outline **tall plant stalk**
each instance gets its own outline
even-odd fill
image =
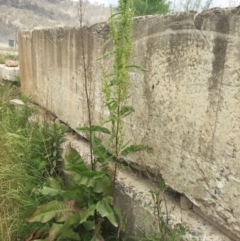
[[[129,98],[128,90],[130,86],[128,72],[128,68],[133,66],[128,65],[132,50],[132,21],[131,0],[119,0],[120,17],[116,19],[112,14],[110,18],[110,31],[115,49],[109,53],[113,53],[113,72],[109,76],[105,76],[102,91],[105,96],[104,101],[105,105],[108,109],[109,113],[107,120],[112,125],[110,130],[102,126],[92,125],[91,104],[88,72],[89,66],[86,59],[86,53],[85,38],[83,28],[83,0],[79,0],[79,20],[80,30],[81,52],[83,74],[88,116],[88,126],[76,128],[79,131],[89,133],[91,164],[91,170],[88,169],[83,159],[76,150],[70,147],[65,158],[65,169],[62,171],[70,177],[71,182],[66,191],[65,187],[61,190],[52,186],[44,187],[41,192],[48,196],[55,192],[55,199],[38,208],[28,220],[30,222],[41,222],[45,223],[54,220],[58,223],[53,223],[49,231],[48,237],[52,240],[61,240],[58,238],[71,238],[77,241],[83,230],[92,236],[92,240],[103,240],[101,232],[102,223],[107,222],[120,229],[124,227],[122,215],[118,208],[114,206],[113,200],[117,170],[117,162],[120,156],[124,156],[142,150],[148,150],[150,147],[139,145],[130,145],[124,139],[123,118],[131,114],[134,110],[133,106],[126,105]],[[109,140],[110,146],[104,146],[102,142],[98,137],[96,132],[109,135]],[[110,172],[108,166],[111,161],[115,161],[115,167],[113,173]],[[101,164],[101,170],[96,170],[96,163]],[[112,154],[107,153],[112,147]]]
[[[114,193],[116,179],[117,169],[117,161],[119,158],[124,142],[123,117],[134,111],[133,107],[125,106],[128,96],[129,78],[127,69],[129,60],[131,56],[132,50],[132,20],[133,14],[131,10],[132,0],[119,0],[119,6],[120,16],[117,20],[114,16],[111,8],[110,27],[110,31],[113,42],[115,48],[113,51],[113,75],[110,76],[114,79],[104,78],[103,91],[105,95],[105,105],[108,109],[110,114],[109,115],[108,121],[111,122],[111,134],[109,140],[113,148],[113,158],[115,162],[114,167],[113,179],[112,184],[112,197]]]
[[[82,64],[84,79],[84,87],[86,99],[87,107],[87,111],[89,131],[89,139],[90,143],[89,147],[90,149],[90,153],[91,169],[94,170],[95,170],[95,163],[93,155],[92,138],[92,132],[91,128],[92,124],[91,105],[90,95],[89,90],[89,83],[88,72],[89,66],[86,62],[86,55],[85,51],[86,47],[84,43],[83,28],[83,18],[84,14],[83,5],[83,0],[79,0],[78,12],[79,24],[80,30],[81,50],[81,54],[82,60],[83,66]]]

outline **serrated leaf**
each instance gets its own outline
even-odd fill
[[[53,219],[54,219],[58,222],[62,222],[65,221],[70,213],[79,213],[79,209],[78,208],[75,200],[68,201],[64,202],[58,201],[53,200],[55,201],[50,201],[50,202],[44,205],[38,207],[36,211],[34,212],[32,216],[26,219],[29,222],[38,222],[45,223]]]
[[[136,110],[131,106],[123,106],[120,111],[120,115],[123,117],[127,116],[134,112]]]
[[[131,145],[127,147],[121,151],[121,155],[126,156],[130,154],[131,154],[141,151],[148,151],[146,152],[152,151],[152,148],[148,146],[142,145]]]
[[[112,79],[110,82],[109,86],[119,85],[119,81],[116,79]]]
[[[91,132],[89,131],[94,132],[98,132],[108,134],[112,133],[106,128],[101,126],[92,125],[91,127],[79,127],[75,129],[82,132]]]
[[[114,112],[118,105],[117,101],[116,100],[112,100],[108,102],[107,101],[106,105],[111,113]]]

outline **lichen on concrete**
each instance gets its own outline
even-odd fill
[[[152,154],[141,153],[131,156],[128,161],[162,176],[168,186],[176,191],[185,195],[204,215],[220,225],[240,239],[239,205],[240,201],[240,147],[240,74],[239,70],[240,42],[240,8],[220,9],[216,8],[199,12],[180,13],[134,18],[133,27],[133,38],[134,48],[131,63],[142,66],[149,71],[145,74],[134,69],[130,69],[131,86],[130,90],[131,96],[129,102],[135,109],[135,114],[125,119],[126,138],[135,142],[152,146],[154,150]],[[93,120],[94,124],[101,124],[106,117],[101,90],[103,74],[111,71],[111,57],[96,61],[105,51],[113,50],[111,41],[108,37],[108,26],[102,23],[91,27],[77,28],[42,29],[19,33],[19,43],[20,65],[22,89],[24,93],[32,96],[33,100],[46,108],[74,129],[79,126],[87,124],[87,109],[84,91],[80,31],[83,31],[86,54]]]

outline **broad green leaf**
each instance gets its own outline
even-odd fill
[[[81,217],[80,219],[80,215],[77,215],[73,213],[70,213],[67,218],[64,224],[63,228],[65,229],[71,226],[75,226],[75,227],[79,224]]]
[[[107,128],[100,126],[93,125],[90,127],[80,127],[75,130],[77,130],[83,132],[91,132],[89,131],[94,132],[99,132],[107,134],[110,134],[110,132]]]
[[[71,176],[72,180],[80,187],[88,187],[86,188],[92,187],[94,192],[99,193],[108,193],[111,185],[111,182],[107,174],[107,172],[103,172],[93,171],[88,169],[87,171],[84,171],[80,173],[79,172],[69,171],[64,171],[67,175]]]
[[[148,151],[146,152],[152,151],[152,148],[148,146],[142,145],[131,145],[127,147],[121,151],[121,155],[126,156],[133,153],[141,151]]]
[[[48,241],[54,241],[58,236],[61,231],[61,230],[63,226],[63,224],[58,224],[54,223],[51,228],[49,232]]]
[[[97,179],[93,189],[94,191],[94,192],[98,193],[102,193],[109,194],[111,193],[111,181],[108,175],[104,174],[106,175],[104,175],[100,178]]]
[[[79,235],[76,231],[75,233],[74,230],[70,229],[64,229],[63,231],[59,236],[59,238],[62,238],[59,240],[64,240],[68,239],[66,240],[72,240],[70,241],[74,240],[79,241],[80,239]]]
[[[65,221],[70,213],[79,213],[79,210],[76,204],[76,201],[74,200],[63,202],[53,200],[55,201],[50,201],[50,202],[44,205],[38,207],[31,217],[27,218],[27,221],[30,222],[38,222],[45,223],[53,219],[54,219],[58,222],[62,222]]]
[[[57,189],[59,189],[59,182],[56,178],[48,177],[47,180],[47,185],[52,188]]]
[[[114,205],[113,207],[115,214],[118,218],[119,222],[121,226],[121,230],[124,231],[125,231],[125,225],[123,220],[123,216],[120,210],[117,206]]]
[[[84,190],[78,186],[77,188],[73,188],[73,190],[67,190],[64,192],[63,192],[60,194],[64,201],[72,200],[76,200],[76,202],[80,205],[78,206],[82,206],[86,202],[86,198],[84,194]]]
[[[41,190],[39,190],[40,193],[46,196],[52,197],[59,196],[63,198],[61,199],[65,201],[72,200],[76,200],[78,204],[84,203],[86,202],[85,197],[83,193],[84,191],[80,188],[78,186],[77,190],[73,188],[72,190],[66,189],[68,190],[64,190],[57,188],[48,187],[44,186]]]
[[[111,161],[112,157],[108,154],[107,150],[102,143],[101,139],[97,138],[94,134],[92,138],[92,144],[94,157],[98,160],[96,161],[100,162],[102,164],[109,163],[107,162]]]
[[[54,188],[44,186],[40,191],[41,194],[52,197],[59,195],[60,195],[60,193],[64,192],[64,191]]]
[[[118,225],[117,220],[116,222],[115,214],[112,207],[110,205],[112,202],[112,198],[110,197],[106,197],[104,198],[100,201],[97,203],[96,208],[96,209],[101,216],[102,217],[106,217],[111,222],[113,226],[117,227]]]
[[[94,235],[90,241],[104,241],[104,240],[101,234],[98,233],[94,234]]]
[[[123,106],[120,111],[120,115],[123,117],[127,116],[134,112],[136,110],[131,106]]]
[[[79,223],[80,217],[71,213],[64,224],[58,224],[54,223],[51,228],[49,232],[49,235],[47,240],[50,241],[59,240],[59,238],[67,238],[73,240],[79,240],[79,236],[78,233],[74,232],[72,228],[75,227],[77,227]]]
[[[66,149],[65,158],[65,163],[66,169],[67,169],[73,165],[80,165],[81,169],[82,171],[82,169],[86,170],[88,169],[85,164],[83,159],[77,150],[72,147],[71,146],[70,142]]]
[[[35,230],[30,236],[31,237],[29,237],[24,241],[30,241],[37,238],[41,237],[41,231],[40,233],[39,229]]]
[[[71,176],[72,180],[79,186],[83,185],[84,186],[89,187],[93,187],[94,185],[94,181],[93,177],[95,172],[92,172],[88,169],[87,171],[79,172],[69,171],[65,171],[63,172],[70,176]]]
[[[84,226],[88,231],[96,229],[95,228],[95,221],[87,221],[83,223]]]
[[[80,220],[80,216],[72,213],[71,212],[68,216],[67,220],[66,220],[61,229],[61,232],[59,233],[59,237],[63,238],[67,238],[71,240],[79,240],[80,238],[78,234],[79,233],[74,232],[74,229],[78,227]]]
[[[86,210],[84,212],[81,218],[81,220],[79,224],[85,223],[89,217],[94,215],[96,209],[96,205],[94,204],[92,205]]]

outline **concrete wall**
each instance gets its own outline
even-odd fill
[[[153,178],[160,173],[168,185],[175,190],[186,195],[202,213],[240,238],[240,75],[240,8],[222,9],[217,8],[199,13],[184,13],[142,17],[134,19],[134,50],[131,62],[149,69],[147,74],[134,70],[130,70],[132,96],[130,101],[137,111],[133,115],[125,120],[126,137],[133,140],[137,143],[148,144],[154,148],[153,154],[142,153],[131,157],[129,161],[134,165],[146,172],[151,172]],[[73,128],[87,124],[87,115],[85,95],[84,90],[80,31],[83,31],[85,48],[87,54],[89,86],[91,90],[92,110],[95,123],[99,124],[104,120],[106,112],[103,108],[101,89],[102,78],[104,71],[110,70],[111,59],[107,58],[96,62],[96,58],[112,47],[111,42],[108,38],[109,30],[107,24],[103,23],[89,28],[78,29],[74,28],[42,29],[19,33],[19,44],[20,66],[22,89],[24,93],[32,96],[33,100],[49,110]]]

